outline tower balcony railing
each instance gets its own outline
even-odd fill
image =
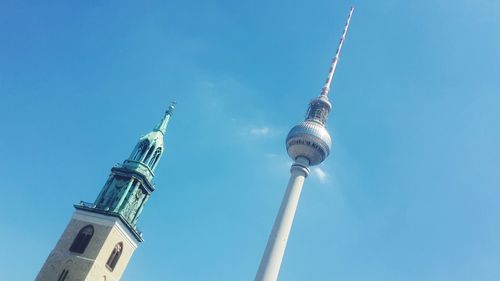
[[[107,211],[100,209],[99,210],[93,202],[90,202],[80,201],[79,204],[75,205],[75,207],[78,206],[82,207],[86,209],[91,209],[98,210],[100,214],[101,213],[111,213],[116,216],[118,217],[138,235],[142,238],[143,237],[143,233],[135,225],[131,225],[121,214]]]
[[[80,200],[79,205],[87,208],[95,208],[96,206],[95,204],[90,202],[81,201]]]

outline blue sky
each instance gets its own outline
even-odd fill
[[[153,128],[172,99],[179,102],[166,139],[166,152],[157,170],[156,189],[138,224],[146,238],[133,258],[122,280],[236,281],[253,280],[289,176],[289,161],[283,143],[289,129],[302,119],[309,99],[319,94],[351,3],[357,6],[333,84],[332,97],[334,108],[327,125],[334,141],[332,154],[306,181],[279,279],[290,281],[317,280],[430,280],[500,280],[500,172],[500,109],[500,79],[500,2],[491,0],[353,1],[141,1],[25,2],[5,0],[0,3],[0,138],[2,193],[0,236],[0,280],[32,280],[69,221],[75,202],[95,200],[112,166],[127,157],[140,136]]]

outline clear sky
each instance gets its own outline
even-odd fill
[[[334,141],[332,154],[306,181],[283,263],[280,280],[293,281],[319,280],[452,281],[500,280],[500,93],[500,2],[492,0],[348,1],[97,1],[5,1],[0,1],[0,174],[2,195],[0,233],[0,280],[33,280],[63,231],[73,213],[72,203],[94,200],[106,180],[111,167],[128,156],[140,135],[148,132],[157,123],[171,100],[179,102],[168,130],[165,153],[157,169],[156,190],[138,222],[146,240],[134,254],[122,281],[247,281],[253,279],[288,180],[290,162],[283,143],[289,128],[302,120],[308,101],[319,93],[351,3],[357,6],[333,83],[332,98],[334,108],[327,125]]]

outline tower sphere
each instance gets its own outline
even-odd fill
[[[324,161],[329,154],[332,143],[330,135],[324,126],[319,122],[312,120],[306,120],[293,127],[286,138],[286,146],[288,154],[294,161],[299,157],[303,157],[309,160],[309,165],[317,165]]]

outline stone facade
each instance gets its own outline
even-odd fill
[[[140,241],[129,231],[127,227],[119,218],[95,213],[83,210],[76,210],[67,227],[53,250],[50,254],[37,277],[34,281],[58,281],[63,274],[67,274],[63,281],[119,281],[133,253],[137,247]],[[93,235],[83,253],[75,253],[70,251],[71,246],[81,229],[88,225],[92,225],[94,229]],[[115,247],[120,242],[123,246],[121,254],[113,270],[107,266],[107,262]]]

